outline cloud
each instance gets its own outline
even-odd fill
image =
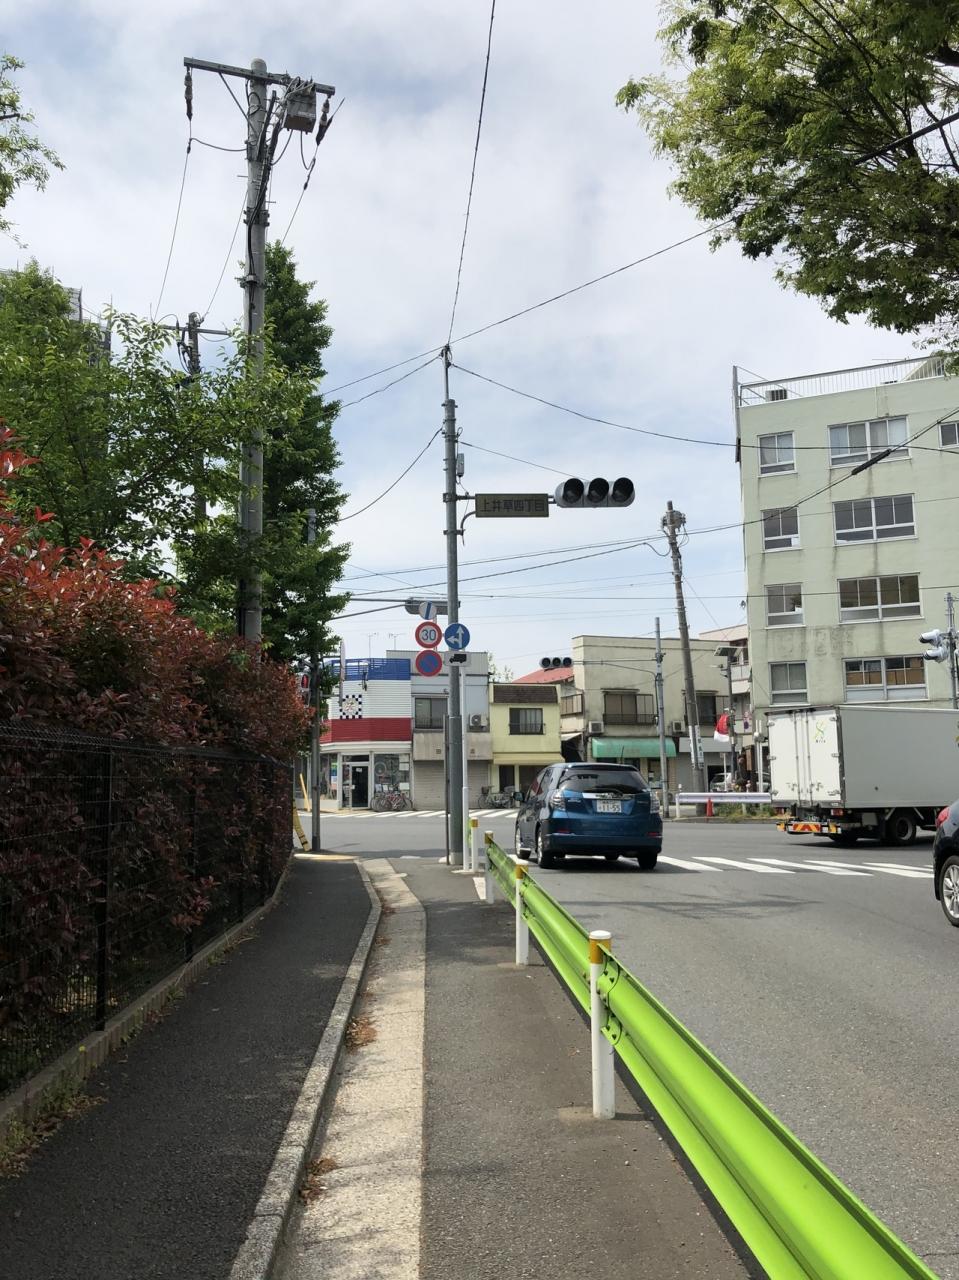
[[[86,302],[146,312],[155,305],[168,251],[187,137],[182,88],[184,54],[247,65],[258,54],[274,67],[333,83],[345,103],[318,155],[316,169],[289,236],[303,273],[328,301],[334,338],[327,362],[330,388],[446,341],[472,153],[489,11],[485,4],[355,2],[317,12],[285,0],[132,5],[103,0],[68,5],[41,1],[26,8],[0,2],[0,18],[16,19],[16,53],[29,63],[21,81],[42,133],[68,165],[43,194],[21,193],[11,209],[32,253],[68,284],[82,285]],[[612,100],[620,83],[658,64],[651,5],[518,1],[497,10],[483,133],[454,337],[698,231],[691,215],[667,194],[671,173]],[[732,248],[713,253],[703,239],[454,347],[454,361],[504,382],[601,417],[668,432],[732,441],[731,367],[735,362],[777,377],[908,354],[904,340],[828,321],[811,302],[780,290],[769,263],[746,263]],[[463,561],[656,534],[667,498],[687,513],[691,529],[739,520],[738,478],[731,450],[674,445],[578,420],[472,379],[453,368],[451,386],[465,440],[571,474],[631,475],[638,499],[626,512],[553,511],[547,521],[466,521]],[[658,611],[668,633],[676,627],[671,582],[655,550],[642,547],[542,570],[464,584],[464,612],[477,642],[519,672],[544,653],[565,653],[579,631],[648,632]],[[442,371],[438,362],[381,395],[343,411],[337,426],[349,512],[369,502],[397,476],[442,422]],[[444,577],[442,571],[408,572],[444,560],[441,445],[437,440],[414,470],[383,502],[343,526],[354,563],[375,571],[405,569],[401,584],[372,578],[373,594],[405,594]],[[193,146],[162,311],[180,315],[207,306],[224,262],[244,192],[243,156]],[[694,536],[684,553],[694,628],[738,620],[742,593],[740,534]],[[245,123],[217,77],[194,75],[194,135],[223,146],[243,146]],[[561,476],[464,447],[470,491],[551,491]],[[305,179],[295,138],[275,174],[270,235],[282,236]],[[399,610],[344,622],[350,651],[383,650],[393,632],[406,639],[411,619]],[[240,315],[238,241],[208,321],[228,325]],[[390,380],[384,376],[341,393],[344,401]],[[506,560],[463,573],[517,567]],[[23,256],[7,245],[0,266]]]

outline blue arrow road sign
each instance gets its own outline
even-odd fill
[[[453,651],[462,651],[468,647],[470,640],[470,633],[466,626],[458,622],[449,625],[444,632],[444,639],[448,648]]]

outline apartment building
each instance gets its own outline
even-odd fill
[[[849,702],[922,702],[934,706],[951,706],[949,669],[924,660],[918,633],[945,625],[945,592],[959,589],[959,524],[955,513],[959,483],[959,379],[946,376],[942,359],[928,357],[788,379],[745,382],[734,372],[737,449],[741,477],[753,705],[760,715],[771,708]]]
[[[502,792],[526,791],[543,768],[562,759],[560,732],[559,700],[556,683],[493,683],[490,687],[490,726],[492,739],[494,790]]]

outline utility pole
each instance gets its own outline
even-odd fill
[[[730,786],[736,773],[736,747],[735,724],[735,714],[733,696],[732,653],[727,650],[726,661],[726,673],[727,680],[729,713],[727,727],[730,743],[730,755],[728,771],[728,780]]]
[[[268,191],[272,165],[281,128],[302,133],[311,132],[316,124],[316,94],[324,94],[328,102],[336,88],[282,73],[271,73],[262,59],[253,59],[251,69],[185,57],[187,113],[192,119],[192,71],[196,69],[247,81],[247,195],[245,217],[247,232],[246,270],[242,282],[245,296],[244,325],[257,375],[262,371],[263,355],[262,333],[265,307],[265,257],[268,221]],[[245,639],[258,644],[262,636],[262,580],[256,560],[263,529],[263,458],[264,424],[260,424],[243,450],[240,472],[242,490],[239,506],[240,526],[248,561],[247,578],[239,583],[238,631]],[[285,90],[279,103],[277,91],[270,86],[280,86]],[[329,122],[323,116],[319,128],[324,132]]]
[[[662,520],[662,525],[668,540],[672,561],[684,670],[687,718],[690,736],[692,769],[697,789],[702,792],[706,784],[700,737],[698,707],[693,670],[688,627],[682,581],[682,562],[678,542],[677,530],[685,525],[685,517],[682,512],[674,511],[671,500],[667,505],[667,511]]]
[[[310,686],[312,694],[313,715],[310,727],[311,832],[311,852],[321,852],[321,793],[320,708],[322,691],[320,687],[320,664],[317,640],[315,632],[311,639],[310,668]],[[316,540],[316,509],[311,507],[307,511],[307,545],[314,545]]]
[[[199,350],[200,317],[196,311],[190,311],[188,318],[185,341],[183,347],[187,362],[188,376],[191,382],[200,375],[201,370]],[[195,531],[206,520],[207,514],[205,494],[205,460],[202,449],[198,449],[195,461],[193,484],[194,526]]]
[[[444,505],[445,509],[447,564],[447,596],[448,618],[450,625],[458,623],[458,519],[456,485],[456,448],[457,438],[455,416],[456,405],[449,396],[449,372],[451,353],[448,346],[443,353],[444,387],[444,403],[443,434],[445,449]],[[447,767],[449,783],[450,864],[456,866],[463,863],[464,831],[463,798],[462,794],[464,745],[460,664],[449,663],[450,679],[448,709],[448,736]]]
[[[656,649],[655,654],[656,670],[654,679],[657,704],[657,716],[660,756],[661,784],[661,808],[664,817],[668,815],[668,781],[667,777],[668,767],[666,748],[663,665],[664,652],[662,652],[660,618],[656,617],[655,622]]]

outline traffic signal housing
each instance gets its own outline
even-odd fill
[[[949,644],[949,633],[936,629],[920,634],[919,638],[922,643],[933,646],[925,651],[923,655],[924,659],[928,661],[942,662],[948,660],[950,651]]]
[[[572,668],[573,662],[571,657],[543,657],[541,660],[541,668],[544,670],[555,668]]]
[[[611,481],[601,477],[596,477],[588,481],[575,477],[570,477],[557,486],[554,497],[556,506],[570,508],[580,508],[625,507],[631,505],[635,498],[635,489],[632,481],[626,477],[620,477]]]

